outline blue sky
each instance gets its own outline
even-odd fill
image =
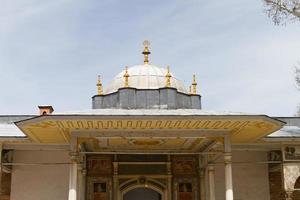
[[[171,66],[171,71],[189,87],[193,72],[197,75],[199,91],[203,98],[203,106],[205,110],[237,111],[280,116],[292,116],[296,111],[300,98],[300,92],[295,89],[293,67],[300,58],[300,24],[296,23],[283,26],[274,26],[265,13],[262,1],[244,0],[211,1],[191,0],[169,0],[159,1],[131,0],[127,1],[117,0],[102,1],[96,0],[83,1],[79,0],[16,0],[0,0],[0,89],[1,93],[0,104],[0,114],[36,114],[38,105],[50,104],[58,111],[89,109],[91,105],[91,98],[96,92],[96,78],[99,73],[103,76],[104,88],[113,77],[125,67],[142,63],[143,58],[141,54],[143,40],[148,39],[151,43],[150,63],[162,67]]]

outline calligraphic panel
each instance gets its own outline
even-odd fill
[[[196,168],[197,170],[197,160],[195,157],[191,156],[173,156],[172,159],[172,169],[173,175],[178,176],[189,176],[196,175],[197,173]]]
[[[112,164],[112,160],[111,156],[100,156],[102,157],[96,156],[90,156],[89,158],[88,156],[87,163],[88,175],[91,176],[108,176],[112,174],[112,168],[113,170]]]

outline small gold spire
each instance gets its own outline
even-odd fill
[[[193,77],[192,88],[192,94],[196,94],[197,92],[197,86],[196,77],[194,73]]]
[[[103,90],[102,86],[101,77],[102,76],[98,75],[98,80],[96,86],[97,86],[98,94],[98,95],[102,95],[103,94]]]
[[[167,66],[167,73],[165,77],[166,77],[166,87],[171,87],[171,77],[172,77],[170,73],[170,68],[171,67]]]
[[[147,40],[146,39],[143,43],[144,47],[144,49],[142,53],[144,56],[144,64],[148,64],[149,62],[149,54],[151,54],[151,52],[149,50],[150,42]]]
[[[129,83],[128,79],[129,79],[128,67],[126,65],[125,70],[125,74],[123,75],[124,79],[124,87],[129,87]]]
[[[192,89],[190,85],[189,87],[189,93],[191,94],[192,93]]]

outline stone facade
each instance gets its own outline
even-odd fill
[[[14,152],[14,162],[19,163],[38,163],[35,165],[29,165],[13,166],[12,172],[11,195],[11,200],[53,200],[55,199],[60,200],[64,200],[68,199],[69,169],[68,162],[69,164],[69,156],[68,152],[62,151],[33,151],[29,150],[21,151],[18,150]],[[56,164],[48,165],[44,163],[67,163],[65,164]]]
[[[234,162],[232,171],[233,177],[234,200],[269,200],[270,198],[268,174],[268,164],[255,164],[258,162],[267,161],[267,152],[263,151],[234,151],[232,154],[233,164]],[[224,170],[224,164],[215,164],[215,190],[216,200],[224,200],[225,189],[224,182],[225,177]],[[223,158],[221,158],[216,161],[216,163],[223,163]],[[206,199],[209,200],[209,194],[206,194]],[[208,179],[205,185],[209,185]]]
[[[142,155],[138,156],[134,155],[129,156],[125,155],[117,157],[110,155],[94,155],[87,157],[87,173],[86,177],[87,185],[87,200],[97,200],[114,199],[114,195],[118,194],[118,199],[122,199],[121,196],[131,189],[143,185],[161,192],[165,200],[168,195],[168,190],[172,192],[172,199],[176,200],[185,199],[190,199],[199,200],[199,180],[198,161],[197,157],[187,155],[183,156],[172,156],[169,158],[165,155],[150,156]],[[12,199],[17,200],[37,200],[67,199],[68,183],[68,169],[67,165],[59,165],[61,166],[50,165],[46,166],[38,165],[36,166],[16,166],[13,168],[12,185]],[[233,156],[234,162],[250,162],[246,164],[238,164],[233,166],[233,180],[236,200],[282,200],[273,198],[272,189],[272,185],[269,189],[269,178],[274,183],[279,182],[280,178],[279,174],[273,174],[274,176],[268,178],[268,168],[267,164],[252,164],[251,162],[262,161],[267,160],[267,152],[233,152]],[[37,163],[50,162],[68,162],[68,153],[60,151],[15,151],[15,162],[33,162]],[[224,169],[222,165],[215,165],[215,171],[216,193],[216,200],[224,200]],[[117,184],[117,194],[113,189],[115,184]],[[148,162],[144,166],[139,162]],[[93,198],[95,191],[98,198]],[[206,182],[205,187],[207,188],[209,184]],[[172,182],[168,187],[168,181]],[[127,162],[131,162],[130,166]],[[136,165],[132,165],[135,161]],[[170,160],[171,165],[168,164]]]

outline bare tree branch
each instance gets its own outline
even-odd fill
[[[300,90],[300,62],[297,62],[296,66],[295,64],[295,84],[297,89]],[[297,108],[297,112],[296,112],[295,116],[300,117],[300,103]]]
[[[298,90],[300,90],[300,62],[297,62],[296,66],[295,64],[295,83]]]
[[[273,21],[276,25],[280,24],[284,24],[289,20],[296,20],[300,22],[300,0],[264,0],[264,1],[266,5],[267,6],[266,11],[267,12],[269,17],[271,17]]]

